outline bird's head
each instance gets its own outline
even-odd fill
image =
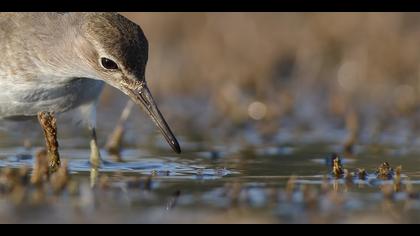
[[[84,22],[80,28],[82,37],[79,39],[78,52],[81,58],[89,67],[92,71],[95,77],[118,89],[127,95],[137,104],[141,106],[154,122],[160,130],[169,144],[175,152],[179,153],[181,152],[179,144],[157,106],[147,86],[145,78],[145,71],[148,58],[148,42],[141,28],[136,24],[121,15],[114,13],[91,13],[84,15]]]

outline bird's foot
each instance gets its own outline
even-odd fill
[[[90,147],[91,151],[90,158],[90,162],[93,168],[99,168],[101,164],[102,160],[101,161],[101,156],[99,148],[97,144],[96,132],[94,128],[92,131],[92,138],[90,142]]]

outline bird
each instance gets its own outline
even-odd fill
[[[147,85],[145,74],[149,50],[149,43],[141,27],[120,14],[111,12],[50,12],[18,13],[9,12],[0,14],[0,88],[0,120],[7,120],[18,121],[26,119],[38,119],[44,135],[50,171],[55,172],[60,167],[60,159],[57,136],[57,114],[74,112],[82,116],[91,135],[90,148],[90,164],[98,167],[102,162],[97,142],[96,127],[96,109],[99,98],[105,85],[109,85],[119,90],[144,110],[162,133],[165,139],[176,153],[181,153],[180,145],[160,111]]]

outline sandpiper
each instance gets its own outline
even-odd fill
[[[90,161],[93,166],[100,166],[101,158],[96,139],[96,104],[105,84],[115,87],[130,97],[136,104],[140,105],[151,118],[163,134],[166,140],[176,153],[181,153],[180,147],[176,139],[156,105],[146,84],[145,75],[145,70],[148,58],[148,42],[141,28],[126,18],[116,13],[0,13],[0,87],[0,119],[18,120],[29,117],[37,117],[43,129],[48,153],[50,171],[55,171],[60,164],[57,137],[57,127],[55,114],[70,111],[74,111],[82,114],[92,135]]]

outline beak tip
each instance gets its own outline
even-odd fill
[[[181,152],[181,149],[179,143],[175,140],[173,143],[172,147],[174,151],[178,154],[182,153]]]

